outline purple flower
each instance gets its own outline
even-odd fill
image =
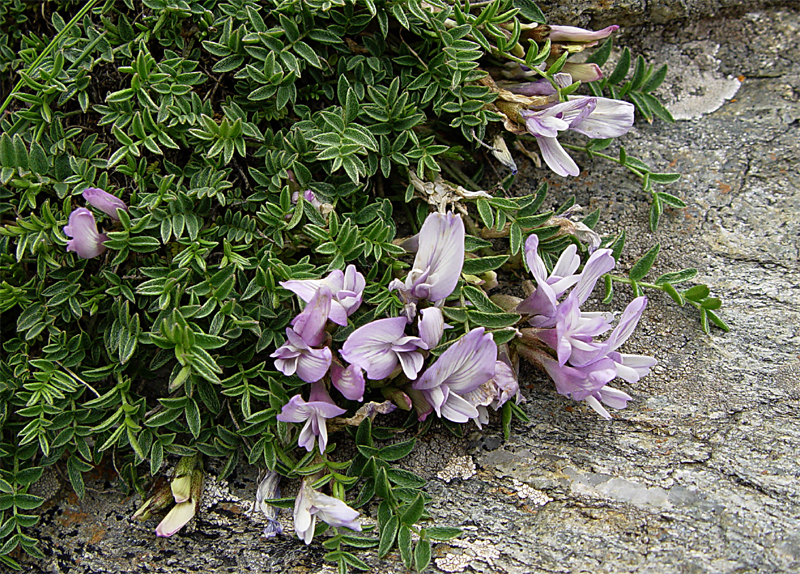
[[[616,25],[612,25],[598,31],[593,31],[575,27],[554,25],[550,27],[549,39],[553,42],[577,42],[581,43],[598,41],[607,37],[620,28]]]
[[[315,348],[325,340],[326,334],[324,329],[331,306],[331,293],[324,284],[313,296],[304,309],[292,322],[293,327],[285,329],[288,341],[269,356],[275,358],[275,367],[285,375],[290,376],[296,372],[302,380],[312,383],[321,379],[327,372],[332,360],[332,354],[329,347]]]
[[[569,129],[590,137],[600,139],[618,137],[628,132],[633,125],[634,117],[634,105],[627,102],[603,98],[584,96],[571,96],[567,102],[562,102],[538,111],[522,110],[520,114],[526,125],[527,130],[535,137],[545,162],[552,171],[562,176],[570,175],[577,176],[580,172],[578,166],[557,140],[558,134]]]
[[[324,453],[327,446],[328,437],[327,432],[326,419],[342,415],[347,411],[334,404],[323,382],[319,381],[312,385],[308,403],[299,394],[292,397],[289,402],[282,408],[282,412],[276,417],[278,421],[297,423],[306,422],[298,437],[298,445],[304,447],[310,453],[314,448],[316,437],[319,437],[319,444],[320,452]]]
[[[559,365],[564,366],[569,359],[571,366],[584,366],[602,354],[602,346],[593,342],[593,338],[612,328],[602,315],[594,316],[587,318],[582,317],[577,297],[577,291],[573,290],[564,302],[558,306],[555,317],[556,324],[554,328],[541,330],[536,336],[552,348],[556,349]],[[574,354],[588,360],[575,360]]]
[[[406,304],[413,305],[420,299],[426,299],[435,304],[444,301],[454,290],[460,276],[464,259],[464,239],[465,235],[464,224],[460,217],[451,212],[446,214],[434,213],[427,217],[420,231],[418,239],[418,249],[412,268],[404,283],[396,279],[389,284],[389,290],[397,289]]]
[[[587,404],[605,419],[610,420],[611,416],[601,403],[603,403],[615,409],[622,409],[626,407],[628,401],[633,398],[622,391],[606,385],[599,390],[584,399]]]
[[[356,270],[355,265],[348,265],[345,271],[335,270],[329,274],[326,278],[318,280],[291,280],[279,283],[281,286],[294,293],[305,302],[309,302],[314,295],[322,286],[326,286],[332,294],[332,300],[329,318],[332,322],[342,326],[347,326],[347,318],[358,309],[362,302],[363,292],[366,282],[364,276]]]
[[[107,235],[98,232],[94,216],[87,208],[77,208],[71,212],[69,219],[68,225],[63,228],[63,232],[72,239],[67,242],[67,251],[75,252],[80,258],[89,259],[95,257],[103,253],[107,249],[102,243],[108,240]]]
[[[314,490],[303,479],[295,502],[294,515],[294,524],[297,535],[308,545],[312,541],[317,518],[335,527],[344,527],[354,531],[361,531],[361,526],[358,520],[359,512],[349,507],[342,501]]]
[[[331,381],[335,388],[339,390],[344,397],[351,400],[363,401],[363,395],[365,388],[365,381],[361,368],[356,365],[352,364],[345,368],[334,361],[331,365]]]
[[[599,278],[616,266],[611,250],[607,249],[598,249],[590,256],[581,274],[574,274],[580,263],[575,246],[571,245],[563,252],[549,277],[544,262],[538,254],[538,237],[534,233],[526,240],[525,249],[526,261],[537,283],[537,289],[515,308],[517,312],[533,316],[529,321],[532,326],[543,328],[555,327],[556,321],[556,313],[559,297],[573,285],[578,306],[587,300]],[[584,319],[588,317],[587,313],[583,315]]]
[[[426,400],[434,409],[440,417],[444,417],[454,422],[465,422],[470,419],[478,418],[477,408],[462,396],[476,389],[485,383],[494,375],[497,356],[497,347],[491,335],[482,328],[477,328],[472,330],[444,351],[435,363],[425,371],[421,377],[413,383],[412,387],[423,392]]]
[[[558,361],[543,355],[541,361],[544,368],[550,377],[555,382],[558,393],[578,401],[582,400],[596,392],[616,377],[616,368],[614,363],[611,359],[605,358],[580,368],[567,365],[560,365]]]
[[[618,324],[604,342],[591,342],[587,345],[575,345],[569,359],[571,365],[582,367],[602,357],[606,357],[610,352],[614,351],[629,338],[639,321],[647,304],[647,298],[642,296],[631,301],[623,313]],[[607,328],[611,327],[602,318],[601,320]],[[568,327],[563,327],[566,337],[572,336],[566,334]],[[563,365],[560,352],[559,360]],[[559,331],[558,325],[554,331]]]
[[[367,377],[372,380],[381,380],[390,376],[399,363],[408,379],[415,380],[424,360],[419,350],[427,348],[426,343],[418,337],[405,335],[405,328],[408,322],[404,316],[377,320],[367,324],[350,334],[339,353],[349,363],[356,365],[367,372]]]
[[[99,188],[87,188],[82,193],[85,200],[92,206],[98,209],[110,217],[115,220],[119,220],[117,213],[117,209],[121,209],[125,211],[128,209],[125,203],[120,199]]]

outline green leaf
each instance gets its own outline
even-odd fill
[[[418,494],[414,501],[404,509],[400,517],[400,521],[405,524],[411,526],[415,524],[421,517],[424,511],[425,500],[422,494]]]
[[[431,559],[431,548],[430,541],[426,539],[420,539],[417,543],[414,553],[414,561],[416,572],[423,572],[429,564]]]
[[[465,259],[461,274],[474,275],[479,275],[499,268],[508,260],[509,256],[494,256],[490,257]]]
[[[610,56],[613,46],[613,37],[608,37],[602,45],[597,49],[594,52],[587,60],[588,63],[594,63],[602,67],[607,61]]]
[[[389,462],[398,460],[405,457],[413,450],[416,440],[412,438],[409,440],[384,447],[378,450],[375,456],[381,459]]]
[[[697,285],[689,289],[682,292],[683,297],[691,301],[699,302],[708,297],[710,293],[710,289],[705,285],[701,284],[702,285]]]
[[[401,525],[397,537],[397,543],[400,554],[404,564],[407,568],[411,568],[413,560],[412,543],[412,537],[411,530],[405,525]]]
[[[662,285],[668,283],[672,284],[684,282],[692,279],[697,276],[698,270],[694,268],[689,268],[676,272],[672,272],[666,273],[657,278],[654,283],[657,285]]]
[[[608,84],[616,85],[622,82],[627,75],[630,68],[631,60],[631,54],[629,49],[625,47],[612,73],[608,78]]]
[[[392,515],[381,529],[380,536],[380,540],[378,550],[378,556],[381,558],[385,557],[392,548],[399,528],[399,520],[396,515]]]
[[[531,0],[514,0],[513,5],[523,16],[531,22],[542,24],[546,24],[547,22],[545,16],[539,7]]]
[[[633,265],[628,275],[631,280],[638,281],[645,277],[650,270],[657,256],[660,249],[660,244],[656,244],[641,258]]]
[[[726,333],[730,331],[730,327],[711,310],[704,309],[706,315],[711,322]]]

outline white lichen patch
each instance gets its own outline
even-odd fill
[[[442,557],[434,559],[436,566],[443,571],[448,572],[462,572],[468,567],[476,561],[481,561],[485,563],[490,567],[494,567],[494,561],[501,555],[493,542],[486,540],[477,540],[473,541],[461,540],[453,540],[447,543],[451,547],[461,548],[463,550],[460,554],[449,553]]]
[[[542,491],[532,488],[531,486],[516,479],[513,479],[514,488],[519,498],[527,500],[527,503],[532,506],[543,506],[553,500]]]
[[[476,466],[471,456],[466,455],[452,458],[444,468],[437,472],[436,477],[448,483],[455,478],[460,478],[463,480],[467,480],[476,474]]]

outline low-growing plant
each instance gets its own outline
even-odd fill
[[[616,26],[596,32],[548,24],[530,0],[495,0],[473,4],[459,0],[265,0],[48,3],[42,21],[38,5],[0,0],[0,68],[4,98],[0,104],[0,430],[0,563],[18,569],[19,549],[42,558],[37,541],[27,533],[43,500],[28,491],[48,465],[62,468],[79,498],[85,491],[83,475],[98,465],[113,464],[127,487],[139,491],[172,460],[178,462],[169,486],[156,492],[135,515],[141,519],[170,506],[156,533],[170,537],[194,516],[202,490],[205,456],[222,460],[220,479],[244,462],[269,471],[257,494],[258,505],[274,520],[274,506],[294,506],[296,532],[307,544],[327,527],[335,531],[322,542],[341,572],[367,567],[350,549],[376,546],[381,558],[397,547],[404,564],[421,572],[431,559],[431,542],[459,536],[458,528],[431,524],[423,479],[393,464],[411,453],[417,436],[439,422],[459,435],[465,423],[483,425],[498,410],[507,437],[514,417],[526,419],[517,378],[520,357],[538,366],[554,380],[557,391],[610,418],[606,407],[624,408],[631,396],[606,384],[617,377],[633,383],[649,371],[654,359],[617,352],[646,309],[645,290],[659,290],[699,310],[703,329],[727,328],[715,312],[721,304],[704,284],[678,290],[698,273],[691,268],[645,281],[659,251],[657,244],[624,275],[613,275],[626,234],[602,238],[593,231],[601,212],[581,216],[573,198],[556,210],[545,209],[547,183],[528,195],[513,192],[516,164],[508,146],[537,146],[548,169],[566,178],[581,171],[566,149],[611,159],[637,176],[653,199],[650,222],[654,230],[665,206],[684,207],[682,200],[655,187],[676,181],[678,174],[660,173],[625,152],[605,153],[634,123],[634,107],[645,120],[672,118],[652,94],[667,74],[637,58],[631,79],[627,47],[609,77],[600,71],[612,49],[610,38],[582,64],[569,59],[616,32]],[[628,284],[634,296],[614,329],[605,315],[580,311],[600,279],[611,304],[614,284]],[[277,475],[302,481],[296,500],[275,499]],[[362,527],[356,510],[375,512],[379,533],[355,535]],[[333,440],[354,440],[356,458],[340,461]],[[486,149],[506,173],[495,179],[483,172]],[[588,137],[583,146],[558,142],[565,130]],[[497,284],[523,287],[512,294]]]

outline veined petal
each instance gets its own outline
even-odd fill
[[[189,500],[175,505],[162,520],[155,530],[158,537],[170,537],[187,524],[195,514],[196,510],[196,500]]]
[[[561,145],[555,137],[541,137],[537,136],[536,139],[545,162],[552,171],[561,176],[568,176],[566,175],[576,176],[581,172],[577,165]]]
[[[580,264],[580,258],[577,254],[577,246],[574,244],[570,244],[562,253],[557,262],[551,274],[551,277],[565,278],[575,273]],[[531,237],[537,237],[534,233]]]
[[[394,317],[396,318],[379,319],[357,329],[347,338],[340,352],[341,356],[348,362],[356,365],[367,372],[367,377],[372,380],[378,380],[388,377],[397,365],[398,360],[397,356],[392,350],[392,344],[403,337],[405,328],[408,323],[405,317]]]
[[[297,394],[292,397],[283,407],[281,413],[277,415],[277,421],[297,423],[307,420],[310,415],[310,410],[307,406],[301,395]]]
[[[569,26],[562,26],[554,25],[550,27],[549,39],[553,42],[580,42],[578,43],[597,41],[606,38],[612,33],[618,30],[620,26],[612,25],[601,30],[595,31]]]
[[[353,400],[362,401],[365,387],[365,381],[361,368],[356,365],[350,365],[344,368],[334,361],[331,366],[331,381],[335,388],[339,390],[346,399]]]
[[[440,386],[447,386],[452,391],[460,393],[466,393],[475,389],[484,383],[492,377],[497,356],[497,347],[491,335],[485,332],[483,328],[477,328],[472,330],[444,351],[438,359],[412,386],[418,389],[430,389]]]
[[[457,283],[463,266],[464,256],[464,241],[465,233],[463,221],[458,215],[451,212],[446,214],[434,213],[427,217],[420,231],[419,248],[415,258],[413,268],[422,270],[429,269],[428,283],[430,286],[427,297],[433,303],[443,300],[451,294]]]
[[[593,289],[598,279],[604,274],[614,269],[616,263],[610,249],[598,249],[591,255],[584,268],[581,274],[580,279],[573,291],[576,293],[579,304],[583,304],[587,300]]]
[[[82,193],[83,197],[89,204],[98,209],[110,217],[115,220],[119,220],[117,213],[117,209],[121,209],[127,211],[127,206],[122,200],[111,194],[99,188],[87,188]]]
[[[632,400],[631,396],[624,392],[615,388],[606,385],[599,390],[600,400],[605,404],[613,408],[618,409],[626,408],[628,401]]]
[[[320,349],[310,349],[299,356],[297,360],[297,374],[299,378],[306,382],[313,383],[323,378],[327,372],[332,360],[332,354],[330,348],[324,347]]]
[[[469,420],[478,418],[479,414],[478,409],[465,399],[455,393],[450,392],[446,400],[441,406],[439,410],[440,416],[454,422],[463,423]]]
[[[437,346],[442,337],[445,325],[441,309],[434,307],[429,307],[421,311],[421,318],[418,325],[420,337],[425,345],[425,349],[430,350]]]
[[[293,329],[303,340],[307,345],[311,347],[319,345],[325,338],[325,328],[331,308],[332,293],[328,287],[323,284],[319,288],[314,294],[301,313],[296,316],[292,322]]]
[[[634,105],[628,102],[598,97],[594,111],[580,122],[576,122],[571,126],[572,130],[592,138],[602,139],[618,137],[625,134],[632,128],[634,121]]]
[[[109,240],[107,236],[98,232],[94,216],[91,211],[85,208],[77,208],[70,213],[68,225],[63,228],[64,233],[72,239],[67,242],[66,250],[74,252],[80,257],[86,259],[95,257],[103,253],[106,249],[102,242]]]
[[[417,378],[417,374],[423,365],[424,359],[420,352],[400,352],[396,353],[398,359],[402,367],[404,373],[409,380],[413,380]]]

